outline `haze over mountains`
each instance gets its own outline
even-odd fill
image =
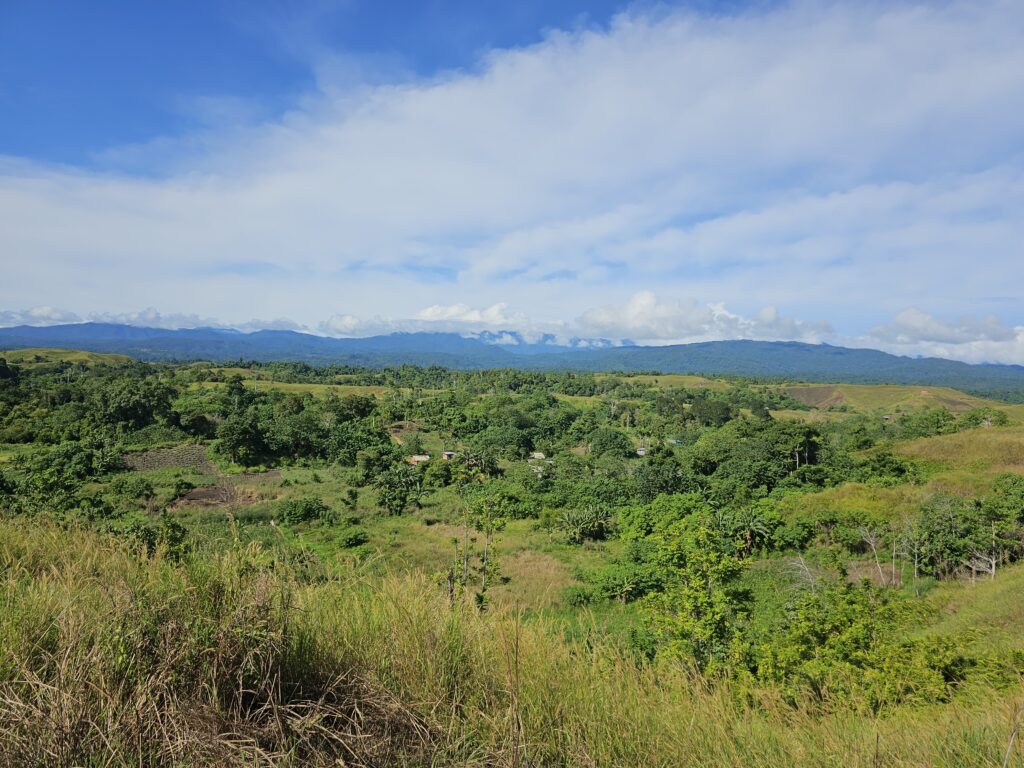
[[[1024,366],[987,364],[975,365],[938,358],[908,358],[873,350],[800,343],[733,340],[662,346],[615,345],[607,339],[577,339],[560,346],[552,337],[532,344],[513,331],[468,337],[453,333],[399,333],[361,338],[332,338],[290,331],[265,330],[248,333],[216,328],[164,329],[102,323],[84,323],[43,327],[21,326],[0,329],[0,349],[59,347],[130,355],[141,360],[284,361],[378,367],[406,364],[474,368],[507,367],[538,370],[614,371],[649,371],[782,378],[816,381],[941,385],[1012,400],[1024,399]]]

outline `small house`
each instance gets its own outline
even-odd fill
[[[646,456],[647,452],[648,449],[646,447],[636,448],[636,454],[638,457],[642,457]]]
[[[424,463],[430,460],[430,454],[416,454],[408,457],[407,460],[414,466]]]
[[[449,461],[453,459],[455,455],[455,451],[442,451],[442,459],[445,461]]]
[[[529,457],[531,461],[540,461],[545,459],[546,457],[543,452],[536,451],[531,453]]]

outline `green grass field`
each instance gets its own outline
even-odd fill
[[[132,362],[132,358],[126,355],[114,354],[106,354],[74,350],[42,348],[26,348],[14,350],[0,351],[0,357],[5,358],[8,362],[22,366],[32,367],[63,362],[78,363],[88,365],[104,364],[109,365],[122,365]]]
[[[936,408],[945,407],[956,415],[980,407],[1005,407],[1001,403],[970,395],[944,387],[893,385],[821,384],[789,384],[778,387],[792,398],[815,408],[825,408],[843,406],[859,411],[881,411],[890,412],[928,407]]]
[[[731,385],[722,379],[707,378],[702,376],[685,374],[659,374],[657,375],[633,375],[625,377],[626,381],[652,385],[664,388],[670,388],[674,387],[692,389],[725,390]]]

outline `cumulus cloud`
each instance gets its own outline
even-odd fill
[[[287,319],[278,319],[267,321],[256,319],[236,324],[230,324],[214,318],[200,316],[195,314],[163,313],[152,307],[138,311],[120,312],[92,312],[82,316],[72,311],[44,306],[25,310],[14,310],[0,311],[0,327],[23,325],[41,326],[90,322],[120,324],[151,328],[174,329],[207,327],[212,328],[233,328],[245,331],[269,329],[278,330],[303,330],[304,326]]]
[[[874,326],[866,336],[853,342],[860,346],[871,346],[902,354],[908,353],[961,360],[974,363],[993,362],[1024,364],[1024,326],[1010,327],[994,316],[979,317],[967,315],[954,320],[945,320],[917,309],[911,308],[898,313],[887,323]]]
[[[140,311],[124,312],[99,312],[89,313],[84,319],[90,322],[97,322],[123,324],[147,327],[171,329],[207,327],[225,327],[222,322],[213,318],[205,318],[195,314],[169,313],[162,313],[151,307]]]
[[[490,328],[522,323],[524,318],[520,316],[509,315],[506,303],[498,303],[482,309],[473,308],[465,304],[460,303],[451,305],[432,305],[420,311],[417,317],[421,320],[431,322],[451,323],[480,326]]]
[[[526,328],[531,323],[524,315],[508,311],[508,304],[499,303],[486,307],[474,307],[461,303],[449,305],[431,305],[422,309],[411,318],[388,318],[377,315],[365,318],[350,314],[337,314],[318,324],[317,329],[322,334],[336,336],[361,336],[401,332],[440,332],[471,333],[486,330],[497,330]]]
[[[731,312],[722,304],[701,304],[693,299],[681,301],[661,301],[652,291],[636,292],[625,304],[604,306],[584,312],[576,322],[582,332],[619,338],[625,337],[645,343],[679,343],[734,338],[773,340],[798,340],[817,342],[834,333],[827,323],[810,323],[780,315],[774,307],[766,307],[754,315],[747,317]]]
[[[954,321],[946,321],[938,319],[927,313],[911,308],[898,313],[888,324],[878,325],[872,328],[869,335],[881,341],[894,344],[915,345],[924,342],[931,342],[943,344],[962,344],[981,341],[988,342],[1003,342],[1013,340],[1016,336],[1016,331],[1003,325],[997,317],[991,315],[983,318],[972,316],[964,316]]]
[[[0,326],[33,325],[40,326],[71,323],[79,322],[80,318],[75,313],[47,306],[39,306],[25,310],[6,310],[0,311]]]
[[[1024,14],[1015,0],[953,0],[941,3],[783,3],[735,14],[670,11],[624,13],[606,28],[552,33],[535,46],[486,52],[475,68],[423,79],[407,74],[355,84],[337,81],[336,51],[313,63],[318,85],[279,120],[218,110],[205,131],[108,153],[102,172],[50,167],[15,158],[0,161],[0,307],[33,303],[67,306],[79,317],[123,310],[126,299],[177,309],[186,317],[237,319],[261,314],[341,336],[419,328],[481,328],[510,322],[563,329],[574,319],[595,332],[664,341],[743,335],[756,338],[825,338],[829,328],[793,318],[825,318],[851,338],[903,306],[985,316],[992,296],[1024,296],[1024,271],[1017,266],[1024,225]],[[766,306],[760,315],[735,314],[725,308]],[[703,301],[669,300],[665,296],[700,296]],[[663,299],[639,293],[655,285]]]

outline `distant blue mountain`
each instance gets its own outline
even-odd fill
[[[530,341],[513,331],[481,334],[474,339],[451,333],[401,333],[363,338],[329,338],[291,331],[260,331],[249,333],[213,328],[171,330],[102,323],[87,323],[44,327],[22,326],[0,329],[0,348],[57,347],[126,354],[142,360],[159,361],[213,360],[285,361],[377,367],[406,364],[460,368],[512,368],[552,370],[694,373],[814,381],[942,385],[1010,400],[1024,401],[1024,367],[992,364],[976,365],[936,358],[908,358],[869,349],[857,349],[792,342],[724,341],[655,347],[615,345],[606,339],[574,339],[561,346],[553,336]]]

